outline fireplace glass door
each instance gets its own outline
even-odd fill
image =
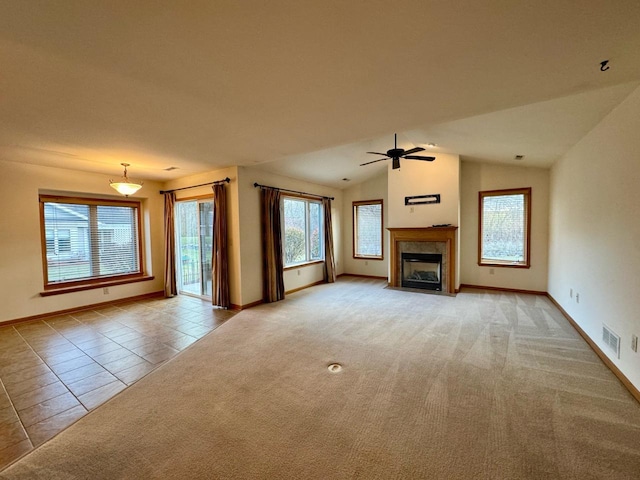
[[[442,289],[442,254],[402,253],[402,286],[405,287],[441,291]]]

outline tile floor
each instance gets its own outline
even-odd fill
[[[235,312],[215,309],[206,301],[186,296],[178,296],[171,299],[160,298],[117,304],[0,327],[0,470],[23,454],[41,444],[199,339],[233,316]]]

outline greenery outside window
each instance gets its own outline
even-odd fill
[[[41,239],[42,243],[45,289],[66,288],[78,285],[98,284],[109,281],[142,276],[142,261],[140,229],[140,203],[135,201],[119,201],[40,195]]]
[[[287,267],[324,260],[323,237],[323,210],[321,202],[307,198],[283,196],[282,202],[283,222],[283,232],[284,266]]]
[[[530,264],[531,197],[531,188],[487,191],[479,192],[479,215],[478,264],[482,266],[529,268]]]
[[[383,259],[383,200],[379,200],[357,201],[353,202],[353,258],[376,259]]]

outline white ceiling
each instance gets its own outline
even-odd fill
[[[449,2],[420,0],[372,1],[260,1],[170,2],[161,7],[157,2],[42,2],[15,0],[2,3],[0,34],[0,159],[57,166],[114,175],[121,172],[120,162],[129,162],[132,177],[163,180],[233,165],[257,165],[266,170],[342,188],[352,184],[340,180],[346,176],[356,182],[379,172],[385,162],[363,167],[358,164],[376,158],[363,152],[389,150],[396,131],[404,148],[435,142],[440,146],[434,152],[460,153],[463,159],[513,163],[514,154],[526,155],[520,165],[549,166],[637,87],[640,77],[640,3],[636,0],[603,0],[524,2],[518,0]],[[610,69],[601,73],[599,63],[610,59]]]

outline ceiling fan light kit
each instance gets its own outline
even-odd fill
[[[142,186],[144,182],[136,182],[132,181],[128,178],[127,171],[127,167],[131,165],[127,163],[120,163],[124,168],[124,174],[121,180],[116,181],[110,180],[110,186],[115,189],[119,193],[127,197],[136,193]]]
[[[407,150],[397,147],[397,134],[394,134],[394,148],[389,150],[385,153],[377,152],[366,152],[369,154],[382,155],[385,157],[361,164],[359,165],[362,166],[370,164],[389,159],[392,159],[392,169],[400,169],[400,158],[411,160],[432,161],[436,158],[432,156],[426,156],[412,155],[425,150],[423,147],[417,147]]]

